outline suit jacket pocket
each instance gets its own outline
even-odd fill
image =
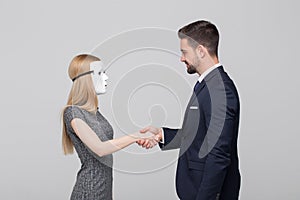
[[[197,194],[198,188],[199,188],[202,181],[203,175],[204,172],[203,172],[205,164],[205,162],[194,161],[190,161],[189,159],[188,164],[189,170],[189,177],[195,189],[195,194]]]
[[[200,170],[198,171],[203,171],[205,164],[204,162],[200,162],[194,161],[189,160],[188,163],[189,169]]]

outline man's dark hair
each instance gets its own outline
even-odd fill
[[[217,29],[215,25],[207,21],[201,20],[189,24],[179,29],[178,33],[178,37],[181,39],[187,39],[190,45],[195,49],[198,45],[202,45],[207,48],[208,52],[209,52],[210,56],[214,56],[218,57],[218,52],[219,34]]]

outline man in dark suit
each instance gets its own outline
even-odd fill
[[[187,68],[187,72],[191,74],[195,73],[199,73],[199,79],[195,86],[193,94],[188,104],[185,114],[183,124],[181,129],[147,127],[140,131],[143,133],[149,131],[156,134],[161,149],[166,150],[180,148],[176,177],[176,188],[179,198],[183,200],[234,200],[238,199],[240,186],[240,178],[237,145],[240,107],[238,94],[235,85],[219,63],[218,56],[219,33],[215,25],[207,21],[201,20],[185,26],[178,31],[178,35],[180,39],[180,45],[182,54],[181,61],[185,63]],[[142,140],[137,142],[144,147],[149,148],[153,146],[153,141],[147,140]]]

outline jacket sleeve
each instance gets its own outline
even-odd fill
[[[159,143],[160,148],[163,150],[170,150],[180,148],[182,134],[182,130],[181,129],[177,129],[163,128],[164,139],[164,143]]]

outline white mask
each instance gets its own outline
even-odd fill
[[[106,93],[106,90],[108,77],[103,70],[104,70],[104,64],[100,61],[95,61],[90,63],[90,70],[95,72],[91,74],[95,90],[97,95]]]

